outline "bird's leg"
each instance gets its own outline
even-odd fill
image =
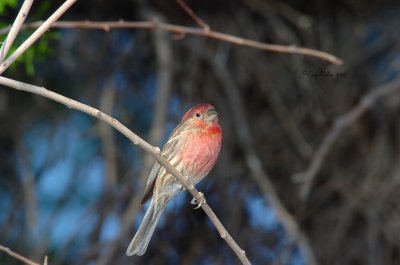
[[[198,198],[194,198],[191,200],[191,204],[194,205],[198,205],[193,209],[199,209],[205,202],[206,204],[206,200],[204,194],[205,193],[199,192],[199,196]]]

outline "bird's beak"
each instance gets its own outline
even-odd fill
[[[214,109],[209,109],[208,111],[207,109],[206,116],[206,120],[208,121],[212,121],[216,119],[218,115],[218,112]]]

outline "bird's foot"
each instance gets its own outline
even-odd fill
[[[198,205],[193,209],[199,209],[202,205],[206,203],[206,200],[204,194],[201,192],[199,192],[199,196],[198,198],[194,198],[191,200],[191,204],[194,205]]]

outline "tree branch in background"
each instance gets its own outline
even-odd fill
[[[23,145],[19,144],[18,148],[17,157],[19,161],[21,170],[21,183],[24,201],[26,206],[25,211],[26,209],[27,230],[26,228],[25,233],[29,238],[37,223],[38,217],[38,207],[37,203],[38,203],[36,191],[35,175],[31,167],[31,158],[29,157],[29,153]]]
[[[301,157],[308,160],[311,156],[313,152],[312,148],[306,140],[301,131],[300,131],[291,115],[290,111],[288,110],[279,94],[278,90],[271,81],[270,79],[264,77],[263,81],[265,85],[260,85],[261,90],[267,99],[277,119],[280,123],[284,132],[287,136],[288,140],[292,143],[293,148],[301,155]],[[258,69],[260,73],[256,73],[260,76],[265,76],[265,72],[262,72],[262,69]]]
[[[202,27],[205,32],[206,30],[206,32],[210,30],[210,28],[208,24],[194,13],[194,11],[183,1],[185,0],[176,0],[176,1],[185,12],[201,27]]]
[[[32,265],[42,265],[40,264],[35,262],[15,252],[11,250],[7,247],[0,245],[0,251],[2,251],[13,257],[14,257],[19,260],[25,263],[25,264]],[[48,260],[47,257],[48,256],[45,256],[44,261],[44,265],[47,265]]]
[[[172,71],[173,67],[172,62],[172,50],[169,36],[165,31],[157,30],[157,29],[153,31],[153,41],[157,58],[157,91],[153,123],[149,135],[149,142],[156,146],[160,146],[166,122],[167,107],[172,85]],[[140,209],[140,202],[144,193],[137,192],[131,198],[125,211],[122,216],[121,229],[116,239],[111,242],[105,251],[101,255],[95,264],[104,265],[108,264],[118,246],[118,242],[127,236],[135,221],[135,217]],[[143,165],[140,176],[140,180],[146,183],[149,173],[154,162],[152,156],[147,153],[143,157]],[[162,21],[162,17],[157,14],[152,14],[160,21]]]
[[[199,193],[193,185],[187,183],[185,177],[166,160],[160,153],[160,149],[149,144],[134,133],[116,119],[104,113],[97,109],[56,93],[44,88],[25,83],[0,76],[0,84],[19,90],[25,91],[45,97],[60,103],[70,108],[75,109],[97,118],[105,122],[120,132],[130,140],[131,142],[150,154],[165,168],[167,172],[171,174],[179,180],[182,184],[192,195],[197,201],[202,202],[201,206],[210,219],[211,221],[218,231],[220,235],[228,244],[243,264],[250,264],[250,262],[246,256],[245,251],[241,249],[239,245],[235,241],[222,224],[213,211],[206,202],[204,197]]]
[[[60,21],[52,24],[51,28],[67,28],[96,29],[108,31],[114,29],[159,29],[182,35],[183,34],[202,36],[236,44],[237,45],[268,51],[280,53],[297,54],[314,57],[327,61],[336,65],[340,65],[343,63],[341,59],[329,53],[304,47],[288,46],[264,43],[248,39],[238,37],[228,34],[210,30],[209,32],[202,29],[175,25],[164,23],[145,21],[132,22],[126,21],[111,22],[101,21]],[[41,20],[37,22],[25,24],[22,28],[34,28],[41,27],[43,23]],[[10,27],[7,27],[0,30],[0,34],[4,34],[7,33]],[[3,71],[0,65],[0,75]]]
[[[305,234],[300,229],[294,217],[290,214],[281,201],[275,190],[274,186],[267,173],[264,169],[261,161],[254,147],[252,137],[245,113],[239,89],[235,83],[233,78],[226,69],[226,66],[221,63],[217,62],[208,56],[204,55],[206,59],[211,66],[223,89],[229,103],[236,131],[240,140],[238,142],[244,154],[247,166],[254,180],[258,185],[258,187],[266,200],[275,211],[285,230],[293,241],[298,244],[306,258],[307,265],[316,265],[317,263],[311,246]]]
[[[99,127],[99,133],[101,140],[102,148],[102,152],[105,159],[106,191],[112,191],[115,186],[117,182],[117,177],[118,173],[117,168],[117,149],[115,144],[114,135],[112,129],[104,123],[100,122]],[[112,113],[114,105],[115,95],[115,85],[113,81],[111,84],[107,84],[104,88],[101,94],[100,99],[100,109],[107,113]]]
[[[160,30],[155,30],[153,36],[153,40],[155,52],[157,59],[157,91],[154,118],[149,138],[149,142],[160,144],[163,134],[166,123],[166,116],[168,103],[172,86],[172,79],[174,66],[173,63],[173,59],[171,43],[170,37],[164,32]],[[160,16],[157,14],[157,20],[162,21]],[[146,170],[146,176],[148,173]]]
[[[30,37],[25,40],[7,59],[0,64],[0,75],[23,53],[41,36],[49,29],[51,25],[63,15],[77,0],[66,0],[46,21],[41,23],[41,24]],[[12,34],[18,34],[18,31]]]
[[[18,34],[22,25],[23,24],[32,5],[33,1],[34,0],[25,0],[9,32],[0,49],[0,62],[3,62],[14,41]]]
[[[300,196],[304,201],[308,197],[313,184],[314,183],[318,172],[324,160],[341,133],[351,125],[357,121],[361,116],[375,104],[378,99],[400,90],[400,78],[391,82],[373,89],[372,91],[362,97],[359,103],[352,109],[348,112],[336,118],[333,127],[324,138],[322,142],[314,154],[306,171],[295,175],[294,179],[302,182],[299,190]]]

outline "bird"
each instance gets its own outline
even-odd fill
[[[214,166],[220,153],[222,141],[222,130],[218,118],[219,115],[214,106],[208,103],[203,103],[190,108],[183,116],[180,123],[173,131],[161,151],[161,155],[165,157],[169,163],[182,173],[188,183],[194,185],[200,182],[210,171]],[[141,205],[151,198],[151,202],[137,231],[126,251],[126,256],[142,256],[145,252],[156,227],[160,217],[168,202],[179,192],[183,190],[181,183],[162,166],[156,161],[148,178]]]

